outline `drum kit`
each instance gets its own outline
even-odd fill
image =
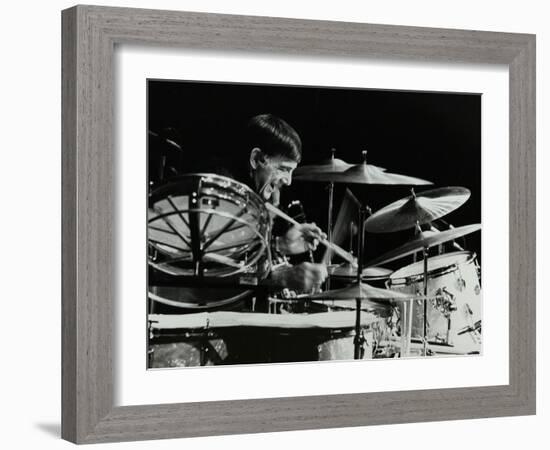
[[[232,179],[212,174],[191,174],[182,176],[152,191],[149,197],[148,216],[149,266],[156,272],[165,276],[164,282],[150,283],[149,294],[150,301],[183,308],[184,313],[171,318],[150,314],[150,331],[153,338],[165,335],[168,328],[188,331],[207,330],[210,337],[226,328],[278,329],[282,335],[302,336],[296,329],[329,327],[334,320],[338,321],[337,331],[345,330],[349,339],[336,343],[325,334],[316,342],[318,352],[330,355],[327,359],[345,359],[353,353],[353,359],[373,358],[378,354],[406,357],[415,355],[479,353],[481,348],[481,292],[479,268],[476,255],[459,246],[454,241],[481,229],[480,223],[439,230],[432,224],[466,203],[471,191],[462,187],[446,187],[416,192],[414,187],[433,184],[427,180],[389,172],[385,169],[367,163],[365,151],[362,164],[353,165],[336,158],[334,150],[329,160],[296,169],[294,179],[300,182],[326,183],[328,187],[328,214],[327,237],[319,242],[327,248],[325,260],[329,275],[324,291],[293,294],[291,302],[301,305],[317,305],[318,309],[301,308],[299,314],[287,309],[285,315],[254,312],[229,312],[218,309],[266,288],[264,282],[270,273],[272,257],[270,244],[272,221],[275,216],[295,226],[301,226],[296,220],[272,205],[264,202],[248,187]],[[334,189],[336,184],[351,185],[400,185],[412,187],[409,195],[374,212],[354,198],[357,208],[357,256],[336,244],[333,226]],[[370,234],[395,232],[405,230],[414,231],[414,237],[403,244],[367,262],[364,250]],[[374,345],[364,335],[382,323],[390,327]],[[395,271],[381,265],[413,255],[413,262]],[[442,253],[443,244],[454,244],[453,252]],[[439,255],[430,255],[431,248],[439,248]],[[332,258],[341,258],[345,263],[333,264]],[[170,320],[178,322],[178,327],[166,325]],[[332,290],[330,282],[344,286]],[[336,352],[332,349],[345,347],[345,352]],[[384,347],[397,350],[379,352]]]

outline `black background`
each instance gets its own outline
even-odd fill
[[[368,150],[368,162],[396,173],[418,177],[432,181],[434,186],[417,186],[417,191],[446,186],[464,186],[473,193],[467,203],[444,218],[455,226],[481,222],[481,95],[316,87],[305,87],[148,80],[148,129],[157,133],[168,126],[176,130],[178,142],[186,155],[178,170],[189,172],[206,170],[214,158],[223,158],[230,167],[242,152],[238,145],[243,128],[250,117],[263,113],[272,113],[284,119],[300,134],[303,146],[302,165],[315,163],[330,157],[330,149],[335,148],[337,157],[349,163],[360,163],[362,150]],[[327,214],[327,191],[324,183],[294,181],[283,194],[281,206],[297,198],[304,206],[308,221],[314,221],[326,230]],[[353,193],[375,211],[396,200],[409,195],[410,186],[371,186],[349,185]],[[413,234],[409,231],[383,234],[367,234],[366,252],[368,260],[403,243]],[[481,233],[475,233],[457,242],[480,256]],[[346,186],[335,185],[335,212],[336,214]],[[408,264],[411,259],[404,259],[387,266],[395,268]],[[153,153],[159,150],[150,145],[150,172]]]

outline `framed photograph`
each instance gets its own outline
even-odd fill
[[[531,35],[86,6],[63,10],[63,343],[62,436],[69,441],[85,443],[246,433],[535,414],[535,37]]]

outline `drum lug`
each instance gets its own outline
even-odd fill
[[[456,280],[456,287],[461,293],[466,287],[466,281],[460,275]]]
[[[457,310],[457,306],[456,302],[455,297],[452,293],[448,291],[446,287],[444,287],[437,290],[435,294],[437,298],[432,301],[432,305],[444,315],[448,320],[453,312]]]

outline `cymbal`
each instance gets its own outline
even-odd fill
[[[353,166],[353,165],[346,162],[341,159],[335,158],[330,158],[332,159],[322,161],[321,163],[317,164],[300,166],[294,171],[295,177],[301,176],[305,176],[318,174],[343,172]]]
[[[294,179],[317,181],[323,181],[316,179],[318,175],[330,173],[340,173],[354,166],[341,159],[335,157],[335,149],[332,149],[332,157],[322,161],[318,164],[299,166],[294,172]],[[378,167],[379,170],[385,171],[385,168]]]
[[[164,135],[151,131],[153,130],[148,130],[148,136],[152,138],[157,140],[158,142],[166,145],[173,150],[183,151],[181,145],[176,142],[177,136],[172,136],[168,137]],[[162,130],[167,133],[172,132],[171,134],[174,134],[173,129],[169,129]]]
[[[328,271],[329,276],[344,278],[355,278],[357,275],[357,266],[348,263],[344,263],[344,264],[329,266]],[[362,278],[366,278],[372,280],[376,279],[378,280],[388,278],[393,272],[392,270],[382,267],[369,267],[362,270]]]
[[[352,166],[346,170],[339,172],[311,173],[296,176],[295,179],[300,180],[307,180],[323,182],[333,182],[337,183],[360,184],[389,185],[429,185],[434,183],[429,181],[414,177],[387,172],[383,169],[373,165],[367,164],[366,159],[366,150],[363,153],[364,162],[360,164]]]
[[[359,283],[356,282],[345,288],[327,291],[305,297],[302,299],[309,300],[345,300],[358,299],[362,301],[372,301],[407,300],[416,297],[404,293],[375,287],[363,282]]]
[[[342,172],[350,168],[354,164],[350,164],[341,159],[335,157],[336,149],[332,148],[331,150],[332,154],[330,158],[322,161],[318,164],[311,164],[308,166],[301,166],[297,168],[294,172],[294,177],[299,176],[305,176],[308,180],[307,176],[308,177],[314,176],[322,173],[333,172]]]
[[[376,314],[377,317],[387,317],[391,315],[393,310],[393,306],[388,302],[380,302],[363,300],[361,303],[360,309],[367,312]],[[338,300],[337,302],[333,302],[330,300],[320,300],[316,302],[322,303],[329,307],[332,311],[345,310],[356,310],[356,300]]]
[[[444,216],[458,208],[467,201],[471,194],[468,189],[461,187],[445,187],[416,193],[412,189],[412,195],[394,202],[381,209],[369,217],[365,223],[365,229],[370,232],[377,233],[398,231],[414,227],[416,223],[423,224],[430,222]]]
[[[382,255],[366,263],[367,268],[387,263],[412,254],[425,248],[429,248],[474,232],[481,229],[481,224],[472,224],[446,230],[440,232],[428,231],[424,231],[414,238],[401,246]]]

